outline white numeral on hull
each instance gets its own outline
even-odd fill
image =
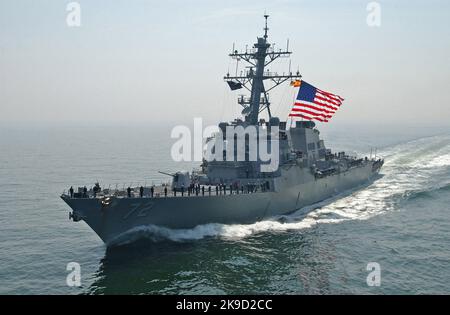
[[[154,203],[152,202],[141,204],[143,203],[135,203],[131,204],[131,210],[122,218],[125,220],[129,218],[132,214],[137,213],[136,217],[144,217],[148,215],[149,211],[154,205]]]

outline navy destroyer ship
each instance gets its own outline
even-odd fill
[[[307,109],[291,116],[302,117],[302,120],[288,123],[273,116],[270,110],[269,91],[284,83],[302,84],[300,72],[274,73],[265,70],[266,66],[279,58],[290,56],[289,48],[276,50],[268,41],[267,15],[265,15],[264,35],[258,38],[253,47],[242,52],[233,49],[229,57],[249,63],[247,70],[239,75],[227,74],[224,78],[232,90],[244,88],[250,92],[249,96],[239,96],[238,103],[243,107],[242,117],[230,122],[221,122],[218,127],[221,132],[212,137],[216,141],[226,142],[230,127],[255,127],[257,136],[262,128],[268,132],[264,136],[272,146],[277,144],[277,164],[268,170],[263,168],[265,163],[257,153],[256,159],[251,159],[250,136],[244,134],[244,159],[239,160],[235,149],[230,157],[224,149],[222,159],[204,159],[200,170],[189,173],[184,171],[169,173],[171,183],[147,187],[129,187],[125,189],[102,189],[98,183],[91,188],[78,187],[76,191],[72,188],[60,196],[72,210],[68,217],[74,221],[84,220],[106,244],[111,244],[126,233],[142,226],[154,225],[174,229],[189,229],[199,225],[211,223],[232,224],[248,224],[273,217],[288,214],[341,193],[358,187],[374,179],[383,164],[383,160],[370,157],[357,158],[342,152],[335,153],[326,147]],[[327,121],[328,115],[317,115],[315,120]],[[260,118],[262,110],[267,112],[268,122]]]

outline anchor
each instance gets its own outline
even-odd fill
[[[81,219],[78,215],[73,212],[69,212],[69,220],[73,220],[73,222],[77,222],[81,220]]]

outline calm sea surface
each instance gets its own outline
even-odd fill
[[[174,163],[170,157],[170,129],[144,125],[134,126],[118,126],[0,127],[0,294],[112,294],[116,293],[181,294],[342,294],[351,293],[374,294],[405,294],[450,293],[450,133],[448,129],[439,131],[417,128],[389,130],[382,128],[348,127],[322,131],[326,144],[333,149],[367,154],[371,147],[378,147],[377,154],[386,158],[381,178],[367,187],[315,205],[306,217],[297,214],[247,225],[230,225],[208,224],[189,230],[169,230],[149,226],[148,232],[130,236],[129,244],[107,248],[84,222],[74,223],[68,219],[68,208],[58,196],[71,185],[91,185],[98,180],[104,186],[147,184],[167,178],[156,172],[192,168],[190,163]],[[66,286],[66,266],[70,261],[81,264],[82,286],[77,288]],[[381,265],[381,286],[369,287],[366,282],[368,272],[365,268],[370,261]]]

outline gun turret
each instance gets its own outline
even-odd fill
[[[191,184],[191,178],[189,172],[181,171],[171,174],[169,173],[158,171],[159,173],[173,177],[172,184],[172,189],[179,191],[182,187],[186,188],[190,186]]]

